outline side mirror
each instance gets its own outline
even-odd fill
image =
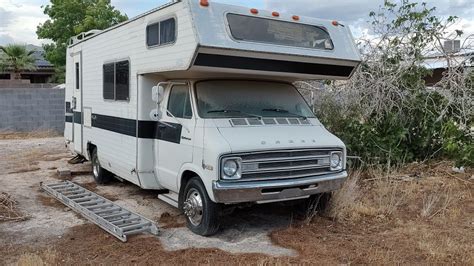
[[[159,86],[154,86],[152,89],[152,100],[158,104],[159,104],[163,101],[164,97],[164,93],[165,89],[162,85],[157,85]]]

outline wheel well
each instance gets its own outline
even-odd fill
[[[92,151],[97,148],[96,145],[95,145],[90,142],[88,142],[87,145],[87,152],[90,159],[92,156]]]
[[[188,170],[187,170],[185,171],[184,171],[181,177],[180,188],[179,192],[179,196],[178,205],[179,209],[182,209],[182,206],[184,194],[184,190],[188,181],[192,178],[197,176],[198,177],[200,176],[196,173],[192,171]]]

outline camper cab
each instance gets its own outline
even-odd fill
[[[71,150],[92,163],[94,179],[103,184],[113,176],[132,183],[144,189],[156,190],[159,198],[183,210],[187,218],[189,228],[197,234],[210,235],[217,231],[220,209],[242,203],[262,203],[300,199],[333,191],[341,187],[346,177],[346,151],[344,143],[325,129],[292,83],[297,80],[318,79],[348,79],[358,66],[360,59],[348,26],[337,22],[221,4],[210,1],[189,0],[172,2],[106,30],[85,33],[72,39],[67,51],[66,100],[66,143]]]

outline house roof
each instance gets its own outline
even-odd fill
[[[39,46],[29,44],[26,47],[28,51],[34,51],[33,56],[34,56],[36,60],[35,64],[37,68],[52,68],[55,66],[45,59],[45,52],[43,48]]]
[[[461,65],[468,67],[474,66],[474,52],[461,52],[450,55],[450,61],[451,67],[457,67]],[[448,68],[448,61],[445,55],[434,54],[433,55],[427,56],[423,62],[423,66],[429,69],[439,69]]]

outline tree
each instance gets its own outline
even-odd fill
[[[110,0],[51,0],[51,3],[42,7],[44,13],[51,18],[41,24],[37,28],[37,34],[40,39],[51,39],[54,43],[44,45],[46,55],[46,59],[57,67],[60,73],[66,62],[66,51],[69,39],[74,36],[93,29],[105,29],[128,19],[127,15],[123,15],[111,5]]]
[[[21,72],[27,70],[35,70],[36,68],[35,63],[36,59],[33,55],[34,51],[28,51],[26,46],[17,44],[10,44],[6,46],[0,46],[0,51],[4,52],[2,53],[0,59],[0,68],[7,71],[12,71],[14,79],[21,79]]]
[[[351,155],[356,155],[369,163],[385,163],[388,169],[393,164],[437,158],[450,158],[456,160],[459,165],[469,166],[474,164],[474,133],[471,129],[474,125],[474,105],[472,99],[474,89],[469,81],[473,71],[461,65],[454,67],[449,62],[451,55],[442,52],[442,40],[458,38],[463,32],[450,30],[457,18],[452,16],[442,19],[434,15],[434,8],[428,7],[426,3],[415,3],[408,0],[397,1],[397,4],[386,0],[379,10],[369,14],[371,34],[368,39],[359,39],[358,44],[363,58],[361,65],[350,80],[328,82],[326,88],[316,98],[316,113],[323,123],[333,132],[344,140]],[[424,78],[432,73],[424,67],[425,57],[435,52],[440,56],[444,57],[450,66],[443,75],[443,79],[432,88],[427,88]]]

